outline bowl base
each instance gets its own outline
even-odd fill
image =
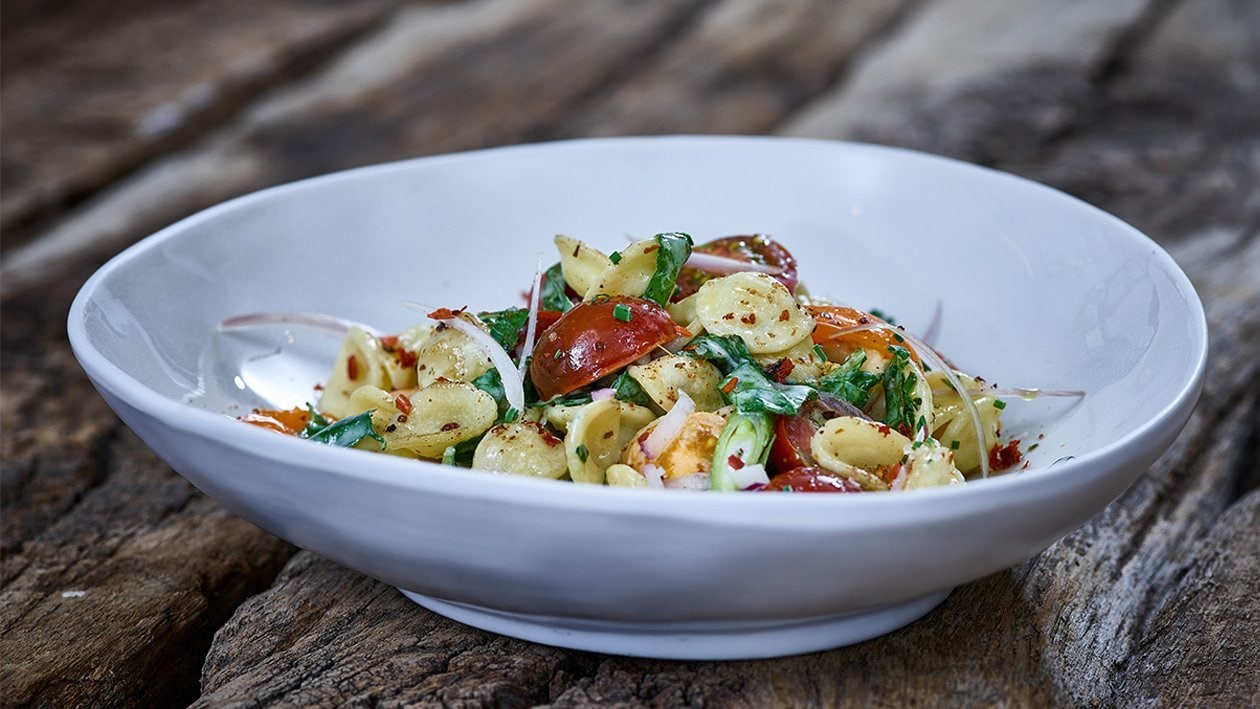
[[[606,621],[504,612],[472,605],[447,601],[400,589],[405,596],[427,609],[461,623],[492,632],[538,643],[571,649],[646,658],[680,660],[734,660],[776,657],[830,649],[853,644],[894,631],[922,617],[942,602],[952,589],[888,606],[843,614],[803,618],[741,621],[664,622],[660,623]]]

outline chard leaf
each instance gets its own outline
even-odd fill
[[[816,390],[808,386],[780,384],[773,381],[766,376],[763,370],[754,363],[744,363],[730,372],[722,388],[724,395],[735,407],[738,413],[776,413],[786,415],[795,415],[806,401],[817,394]],[[732,388],[731,380],[735,380]]]
[[[651,406],[653,402],[638,382],[631,377],[627,372],[623,371],[612,383],[616,399],[642,406]]]
[[[365,438],[371,438],[379,442],[381,451],[385,449],[386,445],[385,439],[374,430],[371,417],[372,409],[348,418],[341,419],[304,436],[310,440],[342,447],[352,447]]]
[[[891,346],[888,349],[893,356],[886,368],[883,376],[886,410],[885,422],[889,427],[911,437],[919,426],[915,419],[915,414],[923,400],[914,396],[918,376],[910,362],[910,355],[907,347]]]
[[[656,254],[656,269],[643,294],[643,298],[653,301],[662,306],[667,306],[674,293],[677,279],[683,265],[690,256],[693,244],[692,236],[679,232],[656,234],[655,239],[659,247]]]
[[[471,382],[473,386],[487,393],[493,397],[498,408],[499,416],[497,423],[503,421],[510,408],[499,371],[495,368],[491,368],[487,372],[476,378]]]
[[[530,312],[525,308],[509,308],[501,311],[479,313],[478,317],[488,326],[492,337],[504,350],[510,353],[514,350],[519,339],[521,330],[526,326]]]
[[[738,335],[719,336],[706,334],[695,338],[684,348],[683,353],[713,362],[724,372],[728,373],[745,363],[755,363],[744,342]]]
[[[562,271],[561,264],[558,262],[546,270],[544,274],[540,296],[540,308],[545,309],[566,312],[574,306],[564,291],[566,286]]]
[[[879,374],[864,371],[861,369],[867,358],[866,351],[859,349],[848,356],[839,368],[824,376],[819,382],[819,389],[839,397],[859,408],[864,408],[869,401],[871,389],[882,380]]]

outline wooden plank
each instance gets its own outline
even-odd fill
[[[379,22],[398,0],[334,3],[317,0],[286,0],[261,4],[244,0],[197,0],[175,4],[134,1],[101,5],[83,3],[67,11],[51,13],[18,7],[19,29],[6,22],[6,38],[0,50],[4,81],[0,88],[4,143],[0,169],[6,188],[0,196],[0,228],[6,232],[6,248],[20,241],[39,224],[162,152],[183,143],[224,118],[277,81],[316,66],[346,42]]]
[[[67,256],[87,252],[96,261],[147,233],[203,207],[264,186],[343,168],[419,155],[531,140],[543,127],[557,123],[570,107],[655,48],[656,38],[691,19],[701,0],[670,3],[609,2],[572,4],[556,0],[478,0],[453,6],[420,6],[398,16],[380,39],[348,53],[321,75],[270,98],[194,148],[163,159],[106,189],[30,246],[9,253],[0,268],[0,293],[10,293],[64,270]]]
[[[1054,131],[1072,115],[1074,97],[1087,89],[1089,76],[1109,58],[1112,45],[1140,18],[1150,0],[1123,0],[1105,3],[1046,3],[1035,0],[995,3],[984,0],[940,0],[927,5],[881,46],[872,48],[835,88],[783,124],[779,132],[796,135],[893,143],[977,160],[987,159],[979,147],[1000,148],[1003,141],[1022,146],[1029,142],[1014,130]],[[977,100],[967,100],[967,93],[981,88],[984,93]]]
[[[840,3],[792,2],[769,3],[762,0],[727,0],[707,10],[694,25],[676,37],[660,52],[634,68],[634,72],[546,134],[556,138],[597,135],[693,133],[764,133],[829,86],[854,53],[898,19],[912,3],[906,1],[868,0]]]

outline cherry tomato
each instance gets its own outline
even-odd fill
[[[587,385],[639,359],[677,336],[674,322],[668,313],[656,303],[641,298],[617,296],[579,304],[559,318],[541,334],[533,352],[530,374],[536,390],[543,400],[568,393]]]
[[[863,489],[858,483],[849,478],[837,475],[816,466],[803,466],[776,475],[760,492],[801,492],[850,493],[859,492]]]
[[[540,309],[537,315],[535,329],[535,333],[536,340],[553,324],[564,314],[559,311]],[[523,347],[527,333],[527,327],[522,327],[520,331],[516,345],[518,349]]]
[[[912,359],[917,363],[921,363],[918,355],[903,338],[899,342],[897,332],[893,326],[869,330],[849,331],[855,327],[886,322],[866,312],[846,306],[820,305],[806,305],[806,312],[815,318],[817,324],[812,336],[814,342],[820,346],[831,361],[840,362],[858,348],[873,350],[885,357],[890,346],[901,346],[909,350]]]
[[[241,417],[240,420],[269,430],[291,435],[295,435],[304,430],[310,420],[309,411],[303,408],[295,408],[287,410],[267,409],[260,409]]]
[[[775,435],[768,458],[770,469],[776,471],[787,471],[800,467],[814,466],[816,462],[811,452],[811,441],[813,436],[828,420],[840,416],[867,417],[862,411],[845,400],[825,392],[820,392],[819,396],[806,402],[800,409],[798,414],[791,416],[777,416],[775,422]]]
[[[783,269],[781,273],[774,275],[793,293],[798,281],[796,260],[784,246],[765,235],[741,235],[720,238],[694,247],[693,251],[751,263],[756,263]],[[702,284],[715,275],[693,267],[683,267],[676,282],[678,287],[674,297],[675,302],[697,291]]]

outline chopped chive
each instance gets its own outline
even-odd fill
[[[504,414],[503,419],[504,423],[509,423],[513,422],[519,418],[520,412],[516,409],[512,407],[509,407]]]
[[[609,254],[609,259],[612,264],[617,264],[622,260],[622,256],[619,251],[614,251]]]
[[[620,303],[615,305],[613,311],[613,317],[618,320],[624,322],[631,322],[632,314],[630,307],[624,303]]]
[[[1039,444],[1035,443],[1028,447],[1026,452],[1031,452],[1035,450],[1039,447]]]
[[[824,362],[829,361],[824,351],[820,345],[816,344],[813,346],[813,350],[817,357]]]
[[[951,450],[960,450],[960,440],[952,440],[950,446]]]
[[[1000,410],[1004,409],[1006,406],[1006,402],[999,399],[995,399],[993,403],[994,407]]]
[[[589,451],[585,445],[578,445],[575,451],[581,462],[585,463],[587,460],[589,455]]]
[[[553,354],[553,359],[557,359],[557,360],[563,357],[563,352],[559,350],[558,350]]]
[[[905,341],[905,338],[901,335],[897,333],[893,333],[893,337],[897,342],[902,343]]]
[[[455,446],[448,446],[444,451],[441,461],[443,465],[455,465],[455,458],[456,450]]]

